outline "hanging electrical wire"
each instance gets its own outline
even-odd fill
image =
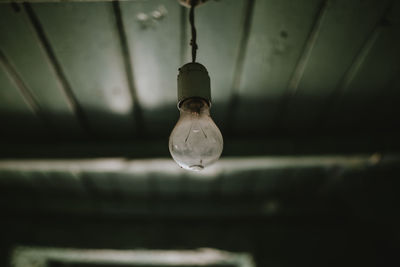
[[[196,55],[198,47],[196,40],[197,36],[194,19],[195,19],[194,12],[195,7],[197,3],[196,2],[198,1],[191,1],[190,11],[189,16],[189,20],[191,28],[191,33],[192,37],[190,43],[190,44],[192,47],[192,62],[195,62],[196,60]]]
[[[178,108],[180,112],[180,116],[169,138],[169,150],[172,157],[179,166],[185,169],[193,171],[199,171],[212,164],[218,160],[221,155],[223,148],[223,138],[220,131],[210,115],[211,101],[211,92],[210,79],[207,69],[201,64],[196,62],[196,51],[198,48],[196,41],[196,30],[194,20],[194,9],[197,5],[205,2],[207,0],[179,0],[184,6],[190,8],[189,19],[191,30],[192,62],[186,64],[179,68],[179,73],[177,78],[178,88],[177,92],[178,98]]]

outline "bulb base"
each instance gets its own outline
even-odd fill
[[[179,68],[178,81],[178,106],[179,108],[183,101],[190,98],[201,98],[207,101],[208,104],[211,105],[211,95],[210,78],[208,74],[207,69],[201,64],[193,62],[195,63],[188,63],[183,66]]]

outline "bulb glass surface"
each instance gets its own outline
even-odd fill
[[[169,138],[169,149],[173,158],[182,168],[195,171],[199,171],[217,161],[222,153],[223,145],[223,139],[220,131],[210,116],[209,104],[204,100],[199,98],[191,98],[184,101],[179,108],[180,112],[180,117]]]

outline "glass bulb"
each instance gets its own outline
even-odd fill
[[[189,98],[183,102],[179,108],[180,112],[180,117],[169,138],[169,149],[173,158],[182,168],[195,171],[199,171],[217,161],[222,153],[223,145],[223,139],[220,131],[210,116],[210,109],[208,103],[204,100],[200,98]]]

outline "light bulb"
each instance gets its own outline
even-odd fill
[[[210,79],[206,68],[202,65],[196,62],[192,62],[186,64],[179,69],[178,80],[178,108],[180,111],[180,117],[169,138],[169,149],[172,156],[178,165],[185,169],[199,171],[210,165],[219,159],[223,148],[223,139],[220,131],[210,116],[211,96]]]
[[[223,145],[223,139],[220,131],[210,116],[210,109],[209,105],[204,99],[198,98],[190,98],[183,101],[179,107],[180,113],[180,117],[169,138],[169,149],[172,156],[179,166],[185,169],[196,171],[199,171],[217,161],[222,153]]]

